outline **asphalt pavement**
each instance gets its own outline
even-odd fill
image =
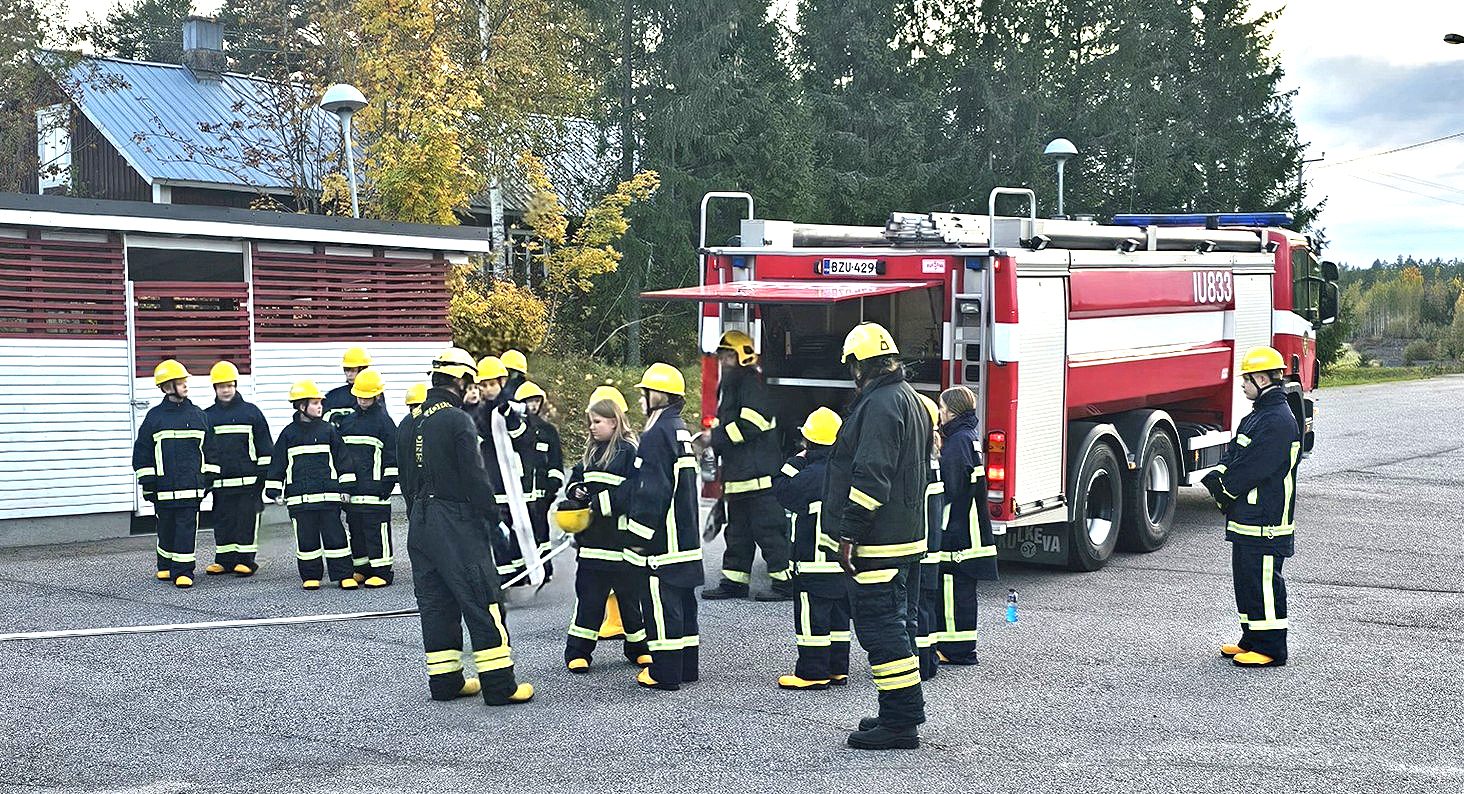
[[[315,792],[878,791],[1086,792],[1109,791],[1464,792],[1464,478],[1464,378],[1326,390],[1319,414],[1319,451],[1301,467],[1297,555],[1285,566],[1291,594],[1291,663],[1283,669],[1238,670],[1217,656],[1217,646],[1237,634],[1220,518],[1198,489],[1184,491],[1175,537],[1155,554],[1120,556],[1092,575],[1012,565],[983,590],[981,666],[944,669],[925,689],[930,717],[918,751],[871,753],[846,749],[843,739],[857,718],[874,712],[875,693],[857,647],[851,686],[822,692],[784,693],[773,682],[794,660],[791,606],[777,603],[702,602],[702,681],[674,693],[639,690],[615,643],[602,645],[590,675],[570,675],[560,663],[574,592],[567,567],[539,595],[514,594],[508,618],[519,675],[539,690],[532,704],[493,710],[474,698],[445,704],[429,701],[416,619],[0,643],[0,791],[120,792],[245,791]],[[205,578],[189,592],[152,580],[152,538],[0,550],[0,632],[397,609],[414,606],[398,517],[398,584],[379,592],[299,591],[287,526],[269,527],[257,578]],[[1021,621],[1005,624],[1001,602],[1008,586],[1021,594]],[[717,571],[719,543],[708,549],[707,569]],[[204,535],[199,558],[207,562],[212,539]]]

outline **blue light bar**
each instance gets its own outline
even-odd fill
[[[1175,227],[1197,227],[1212,228],[1228,226],[1259,227],[1290,227],[1295,222],[1292,214],[1284,212],[1249,212],[1245,213],[1194,213],[1172,214],[1122,214],[1113,216],[1112,222],[1117,225]]]

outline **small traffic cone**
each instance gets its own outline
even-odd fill
[[[606,640],[623,638],[625,634],[616,594],[612,591],[607,598],[605,615],[599,633],[599,639]]]

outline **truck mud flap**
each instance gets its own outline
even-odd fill
[[[994,538],[999,560],[1027,562],[1048,565],[1066,565],[1068,561],[1067,528],[1065,524],[1057,524],[1006,529],[1006,533]]]

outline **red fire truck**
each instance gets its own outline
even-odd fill
[[[1002,558],[1097,570],[1117,548],[1150,552],[1165,543],[1173,524],[1178,486],[1194,484],[1215,465],[1248,405],[1234,375],[1240,357],[1252,346],[1273,345],[1290,361],[1289,395],[1311,449],[1317,329],[1336,318],[1336,266],[1318,260],[1309,238],[1285,228],[1291,217],[1280,213],[1120,216],[1107,225],[1088,220],[1038,219],[1030,190],[999,188],[991,194],[988,214],[894,213],[884,227],[831,226],[755,218],[752,196],[741,193],[710,193],[702,202],[701,285],[645,294],[644,298],[692,300],[700,303],[704,425],[716,414],[716,344],[724,329],[741,328],[759,343],[764,375],[778,402],[778,426],[790,429],[821,404],[840,409],[851,400],[853,383],[839,356],[844,335],[860,321],[877,321],[891,329],[918,391],[931,395],[961,383],[977,392],[993,519]],[[707,205],[718,198],[746,202],[746,217],[732,246],[706,247]],[[1003,194],[1024,198],[1031,209],[1026,217],[997,216],[995,203]]]

